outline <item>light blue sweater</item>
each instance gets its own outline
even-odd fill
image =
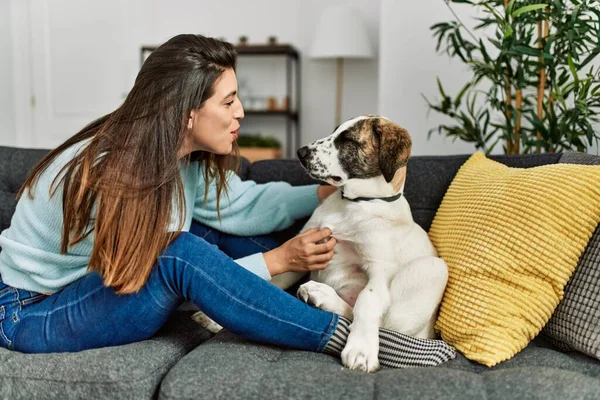
[[[70,248],[66,254],[59,253],[63,222],[62,203],[62,185],[51,198],[49,191],[52,181],[60,170],[84,144],[77,144],[59,155],[39,178],[32,192],[34,198],[30,199],[27,192],[19,199],[9,228],[0,233],[0,274],[4,283],[14,287],[44,293],[54,293],[88,273],[87,269],[93,246],[94,232],[81,242]],[[228,176],[229,188],[228,195],[221,195],[221,221],[217,218],[216,199],[216,188],[214,184],[209,188],[207,201],[204,206],[204,181],[202,168],[197,161],[189,164],[181,162],[181,174],[185,192],[185,215],[183,231],[188,231],[193,218],[221,232],[239,235],[259,235],[290,227],[295,219],[310,215],[318,205],[316,185],[295,187],[283,182],[273,182],[265,184],[257,184],[252,181],[243,181],[233,173]],[[235,261],[246,269],[268,280],[270,276],[262,254],[258,253]],[[175,230],[178,213],[174,213],[171,230]]]

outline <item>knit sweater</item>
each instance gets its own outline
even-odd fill
[[[62,184],[51,197],[49,191],[51,183],[61,169],[84,145],[79,143],[61,153],[40,176],[32,191],[33,199],[25,192],[18,202],[9,228],[0,233],[0,276],[5,283],[16,288],[45,293],[54,293],[87,274],[94,238],[94,232],[62,254],[60,248],[63,220]],[[217,214],[216,184],[210,184],[206,204],[204,200],[205,185],[202,166],[197,162],[181,162],[180,167],[185,196],[184,224],[183,231],[188,231],[193,219],[222,232],[244,236],[264,234],[291,226],[296,219],[310,215],[318,205],[316,185],[294,187],[284,182],[272,182],[265,184],[258,184],[252,181],[243,181],[232,172],[228,176],[229,189],[226,195],[222,195],[220,204],[221,220]],[[243,267],[268,280],[270,276],[262,254],[258,253],[235,261]],[[176,210],[173,214],[170,230],[176,229],[180,210]]]

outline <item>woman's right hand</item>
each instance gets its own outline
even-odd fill
[[[333,249],[337,242],[335,238],[331,237],[332,231],[327,228],[311,228],[289,240],[279,247],[265,253],[264,257],[271,276],[274,276],[286,272],[307,272],[326,268],[334,253]],[[329,240],[322,243],[316,243],[325,240],[329,237]]]

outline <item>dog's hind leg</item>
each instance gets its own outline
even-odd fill
[[[434,325],[437,318],[437,313],[446,285],[448,277],[447,267],[444,261],[437,257],[423,257],[414,260],[403,268],[401,272],[392,279],[390,291],[392,295],[391,304],[382,320],[382,327],[403,333],[410,336],[427,339],[435,338]]]
[[[311,280],[300,286],[297,293],[298,297],[308,304],[316,307],[322,310],[338,314],[352,320],[353,318],[353,312],[352,307],[341,298],[332,287],[322,283]]]

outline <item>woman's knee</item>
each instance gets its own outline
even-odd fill
[[[180,232],[178,236],[173,240],[165,250],[162,255],[180,256],[187,254],[192,251],[216,252],[219,248],[217,246],[208,242],[204,239],[189,232]]]
[[[224,253],[215,245],[209,243],[205,240],[188,232],[181,232],[176,239],[172,241],[169,245],[158,258],[157,262],[158,270],[163,270],[172,274],[178,275],[192,269],[208,270],[228,262],[232,262],[231,258]]]

